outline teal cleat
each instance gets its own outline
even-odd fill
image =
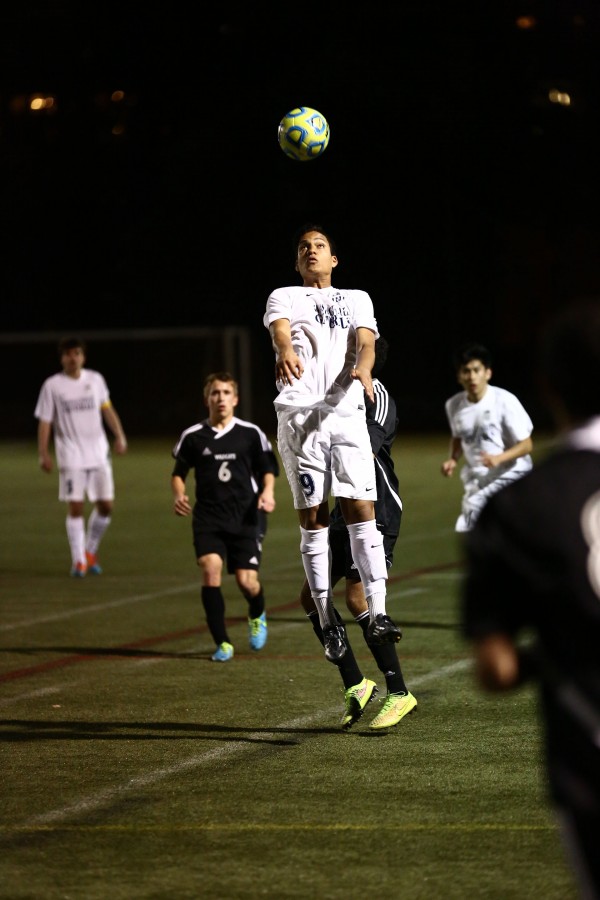
[[[264,611],[260,616],[254,619],[248,619],[248,635],[249,645],[252,650],[257,651],[261,650],[265,646],[267,639],[267,625],[266,614]]]
[[[98,575],[102,574],[102,568],[99,563],[96,555],[86,551],[87,568],[88,574]]]
[[[217,648],[215,652],[211,657],[212,661],[221,662],[225,662],[231,660],[234,655],[234,648],[229,642],[222,642]]]

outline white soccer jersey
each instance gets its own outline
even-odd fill
[[[371,298],[364,290],[342,290],[332,287],[322,289],[302,286],[290,286],[274,290],[269,296],[263,322],[267,329],[277,319],[289,319],[291,327],[291,336],[294,349],[304,365],[304,372],[300,380],[296,380],[290,385],[277,382],[279,395],[274,405],[314,407],[327,403],[335,405],[343,397],[352,398],[357,404],[363,401],[363,385],[357,380],[351,379],[349,374],[356,362],[356,330],[360,327],[368,328],[379,336]]]
[[[481,400],[475,403],[468,401],[466,391],[459,392],[446,401],[445,408],[452,436],[461,440],[465,462],[461,471],[461,478],[465,484],[476,480],[482,485],[508,473],[518,477],[533,468],[531,456],[527,455],[490,469],[480,463],[481,453],[498,454],[518,442],[530,437],[533,430],[533,422],[516,396],[508,391],[489,384]]]
[[[88,469],[104,465],[109,457],[109,444],[102,418],[101,407],[109,401],[109,392],[104,377],[98,372],[83,368],[79,378],[75,379],[61,372],[47,378],[41,389],[34,414],[39,420],[52,423],[54,444],[58,467],[72,469],[83,468]]]

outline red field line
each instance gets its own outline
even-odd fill
[[[144,648],[179,639],[195,634],[201,634],[207,631],[207,625],[200,625],[196,627],[161,635],[148,637],[109,649],[100,654],[75,654],[32,666],[0,674],[0,683],[21,679],[88,661],[95,661],[127,655],[129,651]],[[436,572],[461,568],[462,563],[457,561],[413,570],[406,573],[390,576],[389,583],[395,583],[408,580]],[[298,599],[274,607],[269,607],[272,612],[281,612],[298,607]],[[245,621],[244,617],[233,617],[227,619],[228,624]],[[339,590],[335,596],[342,595]]]

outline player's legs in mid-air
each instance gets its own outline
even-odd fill
[[[409,712],[417,706],[416,701],[406,686],[396,648],[395,643],[373,644],[368,637],[369,613],[362,584],[353,563],[347,531],[343,526],[332,526],[330,530],[332,585],[336,585],[341,579],[345,578],[345,593],[347,609],[361,628],[364,639],[386,683],[387,693],[383,708],[369,726],[376,729],[396,725]],[[344,687],[345,708],[341,723],[342,729],[347,730],[361,717],[368,703],[377,697],[378,689],[376,683],[365,676],[354,654],[351,643],[346,633],[346,652],[342,658],[336,661]],[[323,632],[306,580],[302,587],[300,597],[302,605],[317,637],[323,645]],[[386,559],[390,565],[396,536],[385,536]],[[335,610],[340,626],[344,627],[340,614]]]
[[[346,650],[344,629],[339,623],[333,607],[330,572],[328,527],[329,523],[328,499],[331,485],[329,441],[327,431],[327,416],[318,410],[298,410],[294,408],[278,409],[278,448],[293,498],[294,506],[297,511],[300,528],[300,552],[307,582],[318,616],[324,639],[323,645],[327,659],[334,662],[342,658]]]
[[[344,631],[337,620],[331,600],[332,591],[329,568],[328,501],[330,492],[339,498],[349,530],[356,565],[365,589],[369,610],[370,637],[375,642],[396,642],[402,634],[386,613],[385,606],[387,573],[383,545],[375,523],[373,502],[376,497],[375,470],[364,410],[348,408],[342,415],[320,410],[302,411],[291,409],[278,412],[278,446],[300,520],[302,559],[306,577],[324,635],[325,654],[330,661],[335,662],[343,657],[346,645]]]
[[[400,630],[387,614],[386,607],[387,579],[388,575],[382,535],[377,528],[374,503],[377,498],[377,490],[372,448],[363,410],[359,408],[351,415],[343,415],[332,418],[330,433],[331,459],[331,491],[338,501],[348,532],[352,557],[363,586],[369,613],[369,638],[374,643],[397,642],[401,637]]]

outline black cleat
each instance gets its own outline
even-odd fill
[[[367,640],[373,644],[378,645],[398,642],[402,637],[402,633],[400,629],[391,619],[388,615],[382,614],[378,614],[370,623],[367,629]]]
[[[327,660],[336,663],[343,658],[347,649],[345,626],[339,625],[332,625],[323,628],[323,634],[325,654]]]

